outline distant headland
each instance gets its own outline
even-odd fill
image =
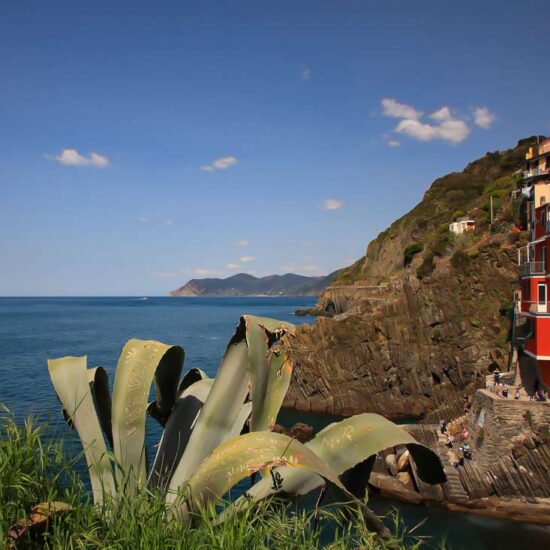
[[[195,296],[315,296],[320,294],[338,273],[337,271],[325,276],[306,276],[290,273],[282,275],[272,275],[259,278],[249,274],[241,273],[225,278],[215,278],[193,279],[177,289],[169,292],[170,296],[178,297]]]

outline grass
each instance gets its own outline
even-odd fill
[[[86,549],[232,549],[305,549],[328,548],[332,550],[359,548],[379,549],[386,548],[373,534],[365,529],[360,518],[340,509],[325,508],[309,511],[278,501],[263,502],[248,506],[238,514],[229,514],[227,520],[222,523],[216,522],[216,510],[203,510],[193,518],[192,527],[174,520],[168,521],[163,497],[145,490],[131,498],[121,497],[117,503],[107,503],[101,508],[93,505],[84,484],[75,473],[75,465],[80,457],[70,457],[61,442],[48,437],[47,429],[29,418],[22,424],[18,424],[8,410],[0,408],[0,548],[8,547],[7,528],[27,516],[32,507],[41,502],[61,501],[70,504],[74,510],[55,517],[41,534],[38,542],[27,535],[18,544],[17,548]],[[392,532],[395,538],[394,548],[419,548],[423,543],[404,527],[397,513],[393,519]]]

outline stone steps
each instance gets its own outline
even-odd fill
[[[452,451],[458,452],[458,444],[455,444],[452,450],[446,446],[447,436],[440,433],[438,425],[432,425],[424,424],[410,427],[409,432],[420,442],[428,446],[437,453],[442,463],[447,478],[447,482],[441,486],[444,495],[444,499],[450,501],[462,501],[469,498],[461,482],[459,474],[457,470],[452,463]],[[433,497],[432,493],[437,489],[417,482],[420,491],[423,496]],[[426,496],[426,492],[431,493]]]
[[[458,471],[453,465],[453,459],[452,457],[458,453],[458,443],[455,443],[451,450],[446,444],[447,438],[446,434],[441,434],[437,426],[436,428],[437,440],[437,452],[442,462],[447,479],[447,482],[444,487],[444,490],[449,501],[465,500],[469,498],[467,493],[462,485]]]

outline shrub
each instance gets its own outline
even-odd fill
[[[453,220],[457,220],[456,219],[464,216],[466,214],[461,210],[456,210],[452,215]]]
[[[468,268],[470,264],[470,257],[464,252],[460,250],[456,250],[451,259],[451,263],[454,268],[458,270],[464,270]]]
[[[404,267],[408,266],[411,263],[414,256],[415,255],[423,250],[424,248],[423,244],[418,242],[410,245],[404,250]]]

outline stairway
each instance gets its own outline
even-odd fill
[[[446,445],[447,438],[446,434],[441,434],[438,425],[419,424],[417,425],[409,426],[409,432],[420,442],[426,445],[436,452],[440,459],[448,481],[440,487],[427,485],[416,479],[417,485],[421,494],[425,497],[437,500],[436,495],[442,491],[441,497],[448,501],[462,501],[469,498],[468,494],[461,483],[459,474],[452,464],[452,456],[453,452],[458,453],[458,448],[459,444],[455,443],[453,449],[449,449]]]
[[[458,448],[459,444],[455,442],[451,450],[446,444],[447,436],[441,433],[436,427],[437,433],[437,452],[443,465],[444,470],[447,477],[447,482],[444,486],[444,491],[448,500],[451,501],[458,501],[470,498],[462,485],[458,471],[453,465],[454,456],[458,455]]]

